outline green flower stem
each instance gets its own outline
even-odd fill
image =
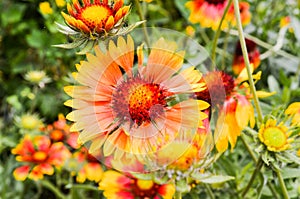
[[[141,21],[144,21],[145,19],[142,9],[141,5],[140,4],[139,0],[134,0],[134,2],[135,2],[138,14]],[[147,45],[148,48],[150,48],[150,41],[149,36],[147,30],[146,23],[144,23],[142,24],[143,30],[143,32],[145,37],[145,41]]]
[[[261,157],[260,157],[257,162],[256,165],[256,167],[250,179],[250,180],[247,185],[245,189],[242,194],[242,197],[246,197],[245,196],[251,187],[257,175],[260,171],[263,165],[263,161]]]
[[[254,104],[256,108],[258,116],[258,121],[261,122],[263,121],[263,116],[262,111],[260,106],[253,79],[252,74],[250,67],[250,64],[244,36],[243,31],[240,13],[239,8],[239,1],[237,0],[233,0],[234,6],[235,15],[236,19],[237,26],[239,34],[240,42],[244,60],[246,67],[250,85],[250,89],[253,96]]]
[[[204,184],[204,185],[210,198],[213,199],[215,199],[214,195],[209,185],[205,183]]]
[[[182,193],[181,192],[176,190],[175,192],[174,199],[182,199]]]
[[[275,169],[276,174],[278,178],[279,182],[283,195],[284,199],[288,199],[290,198],[288,194],[288,192],[285,185],[282,175],[279,169]]]
[[[211,55],[212,63],[215,63],[216,53],[217,43],[218,39],[220,36],[221,32],[221,28],[226,15],[232,2],[232,0],[229,0],[227,5],[225,9],[220,22],[216,32],[215,35],[213,42],[212,51]]]
[[[42,185],[52,191],[58,198],[63,199],[67,199],[67,197],[58,189],[49,181],[47,180],[42,180],[41,183]]]
[[[87,190],[100,191],[97,187],[91,185],[85,184],[73,184],[71,188],[78,189],[83,189]]]
[[[256,164],[257,162],[257,158],[251,148],[248,144],[246,140],[245,139],[245,135],[244,134],[240,134],[242,135],[240,136],[241,140],[246,148],[251,157]]]
[[[257,158],[245,139],[245,135],[243,134],[241,134],[241,139],[244,145],[251,157],[255,163],[256,165],[257,163]],[[278,199],[278,197],[275,189],[273,185],[270,181],[267,181],[267,185],[268,187],[271,191],[275,199]],[[260,177],[262,180],[263,182],[263,178],[264,178],[261,172],[259,172]],[[252,129],[247,127],[246,130],[255,131]]]

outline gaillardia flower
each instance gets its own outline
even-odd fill
[[[134,66],[134,42],[129,35],[126,40],[122,37],[117,38],[117,45],[111,40],[107,50],[104,54],[98,47],[94,48],[96,55],[87,54],[87,61],[83,61],[77,65],[78,72],[74,77],[82,85],[68,86],[64,89],[73,99],[66,102],[65,104],[77,109],[67,115],[67,119],[75,122],[71,129],[75,131],[80,131],[79,140],[83,144],[92,141],[89,149],[91,154],[102,148],[105,157],[114,154],[115,158],[119,158],[126,153],[138,155],[146,155],[156,152],[159,146],[168,145],[179,134],[197,130],[203,118],[208,117],[201,111],[209,106],[206,102],[192,98],[194,92],[199,92],[204,89],[203,84],[199,82],[202,74],[193,67],[182,68],[184,51],[177,51],[177,43],[166,41],[163,37],[154,43],[147,59],[147,65],[142,64],[144,55],[141,47],[138,48],[137,59],[137,66]]]
[[[236,143],[238,137],[243,129],[250,123],[250,126],[253,127],[255,122],[253,105],[249,102],[247,94],[247,88],[241,88],[240,81],[246,81],[240,76],[235,80],[228,74],[222,71],[213,71],[206,74],[203,79],[207,85],[207,89],[203,91],[196,94],[198,99],[202,99],[219,107],[220,110],[216,124],[215,132],[214,134],[216,147],[219,152],[224,152],[228,147],[228,141],[231,145],[232,150]]]
[[[12,154],[17,155],[16,160],[26,164],[20,167],[19,167],[14,170],[13,174],[16,179],[22,181],[26,179],[27,177],[31,179],[36,180],[42,179],[44,174],[51,175],[54,173],[54,167],[61,167],[63,164],[66,158],[70,157],[70,153],[68,149],[60,142],[52,144],[48,136],[36,136],[32,138],[27,136],[12,150]]]
[[[221,20],[226,7],[228,3],[228,0],[193,0],[188,2],[187,1],[186,6],[191,12],[189,17],[189,21],[193,23],[200,23],[201,27],[207,28],[211,28],[215,31],[217,29]],[[245,2],[240,2],[239,7],[240,5],[240,10],[242,22],[243,26],[249,23],[251,18],[251,15],[249,11],[249,4]],[[236,23],[234,15],[234,9],[233,4],[231,5],[222,25],[221,29],[226,29],[230,26],[234,26],[237,24]]]
[[[116,199],[114,198],[123,199],[148,198],[157,199],[161,198],[166,199],[172,199],[175,192],[174,186],[170,184],[157,184],[151,180],[144,180],[138,179],[132,176],[126,176],[126,175],[113,170],[109,170],[104,173],[102,181],[99,184],[99,189],[104,191],[103,194],[107,199]]]
[[[287,127],[281,122],[282,123],[277,124],[277,121],[273,119],[269,119],[265,124],[262,124],[259,130],[258,135],[260,141],[266,146],[269,151],[275,151],[273,152],[283,151],[289,149],[290,145],[290,143],[294,140],[292,139],[288,139],[291,134],[291,132],[289,132]]]
[[[89,0],[83,0],[80,2],[77,0],[73,0],[71,4],[67,3],[67,8],[69,15],[62,12],[62,14],[67,23],[72,29],[80,31],[91,36],[101,37],[101,36],[110,32],[117,25],[121,25],[130,8],[129,6],[123,6],[123,0],[116,0],[111,3],[107,0],[95,0],[92,2]]]
[[[71,43],[54,45],[54,46],[69,49],[81,47],[79,54],[84,54],[92,49],[98,42],[102,42],[111,37],[118,35],[122,35],[126,34],[135,28],[135,27],[144,22],[145,21],[140,21],[125,27],[125,19],[130,10],[130,6],[123,6],[124,0],[92,0],[72,0],[72,4],[68,3],[67,8],[69,14],[62,12],[62,16],[63,16],[67,24],[67,26],[56,23],[60,32],[69,36],[72,36],[73,41]]]
[[[245,64],[243,56],[242,51],[240,44],[240,42],[238,42],[236,46],[235,52],[234,54],[232,67],[234,74],[238,75],[238,73],[239,75],[244,68],[245,68]],[[253,41],[246,39],[246,45],[247,47],[249,60],[252,65],[254,70],[259,66],[260,62],[260,53],[256,45]]]

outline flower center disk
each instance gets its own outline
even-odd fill
[[[264,136],[266,144],[276,148],[278,148],[282,146],[286,143],[287,137],[286,139],[285,133],[278,128],[274,127],[270,127],[266,129],[264,133]]]
[[[95,6],[88,7],[83,10],[81,14],[81,20],[92,30],[97,27],[102,27],[104,26],[106,21],[108,18],[112,13],[111,9],[101,5],[93,5]]]
[[[112,105],[118,119],[122,122],[126,122],[130,121],[132,126],[134,124],[139,125],[150,123],[154,119],[161,115],[165,111],[163,110],[166,105],[166,95],[164,89],[161,88],[160,85],[153,83],[149,83],[145,81],[138,77],[132,77],[118,85],[113,95]]]

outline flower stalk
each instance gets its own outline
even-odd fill
[[[288,199],[290,198],[288,194],[288,192],[285,185],[284,180],[281,173],[279,169],[276,168],[275,171],[278,178],[279,182],[282,192],[284,199]]]
[[[141,21],[145,21],[145,18],[143,14],[142,8],[140,4],[139,0],[134,0],[135,2],[138,14]],[[148,48],[150,48],[150,41],[149,36],[147,30],[146,23],[144,23],[142,24],[143,30],[143,32],[145,37],[145,41],[147,45]]]
[[[181,192],[176,190],[174,197],[174,199],[182,199],[182,193]]]
[[[212,51],[211,55],[212,63],[214,63],[215,62],[216,54],[217,43],[218,39],[220,36],[221,32],[221,28],[226,15],[228,12],[230,6],[232,2],[232,0],[229,0],[227,5],[225,9],[220,22],[216,32],[215,35],[213,42]]]
[[[242,197],[246,197],[245,196],[249,190],[253,183],[257,175],[260,171],[263,165],[263,162],[261,157],[260,156],[256,164],[256,167],[250,179],[250,180],[247,185],[245,189],[242,194]]]
[[[58,198],[62,199],[66,199],[67,198],[60,190],[56,188],[57,187],[53,185],[50,181],[46,180],[42,180],[41,182],[43,186],[47,188],[53,192],[57,197]]]
[[[239,1],[237,0],[233,0],[234,6],[235,15],[236,19],[237,27],[238,29],[240,42],[243,56],[246,67],[249,80],[250,88],[251,92],[253,96],[254,104],[257,111],[258,119],[259,122],[261,123],[263,120],[263,116],[262,111],[260,106],[253,79],[252,73],[250,67],[250,63],[247,50],[245,39],[243,31],[240,13],[239,6]]]

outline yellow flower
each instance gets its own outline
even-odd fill
[[[55,0],[56,4],[58,7],[61,7],[65,6],[66,3],[65,0]]]
[[[191,37],[195,35],[195,29],[191,26],[190,25],[186,27],[186,33],[188,36],[192,36]]]
[[[52,8],[51,7],[49,2],[45,1],[46,2],[41,2],[39,5],[40,10],[42,14],[47,15],[48,14],[52,14],[53,12]]]
[[[290,104],[286,110],[285,109],[285,114],[291,116],[292,116],[292,125],[299,126],[300,126],[300,102],[295,102],[291,104]]]
[[[277,121],[273,119],[268,119],[266,123],[261,125],[258,135],[260,141],[266,146],[269,151],[272,151],[277,152],[286,150],[290,148],[290,144],[293,140],[294,139],[289,139],[290,134],[291,134],[288,130],[288,128],[281,123],[277,124]]]
[[[30,71],[25,74],[25,79],[30,82],[36,84],[38,84],[43,83],[43,84],[47,83],[51,81],[49,77],[46,75],[45,71],[39,71],[33,70],[35,71]]]
[[[39,129],[37,128],[41,127],[42,123],[38,116],[34,114],[26,114],[22,116],[21,117],[20,124],[21,128],[23,128],[28,130]]]

